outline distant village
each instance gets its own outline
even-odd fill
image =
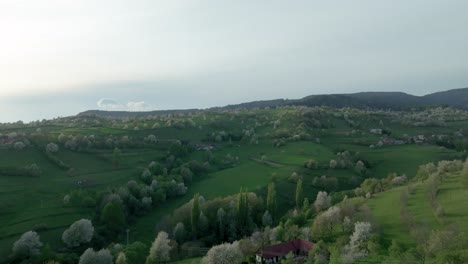
[[[369,146],[371,148],[381,147],[387,145],[393,145],[416,144],[424,144],[430,141],[442,141],[447,140],[450,136],[444,134],[427,136],[422,134],[414,135],[410,135],[404,134],[402,139],[396,139],[389,136],[388,134],[384,133],[384,130],[379,128],[373,128],[369,130],[370,133],[378,135],[383,135],[378,142]],[[463,137],[463,135],[459,130],[455,134],[456,137]]]

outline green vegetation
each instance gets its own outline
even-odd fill
[[[314,251],[317,259],[327,254],[333,258],[346,247],[349,259],[358,259],[363,246],[371,252],[364,260],[380,262],[390,255],[388,248],[393,244],[393,252],[406,252],[420,243],[420,237],[408,231],[408,219],[425,229],[420,231],[430,236],[432,230],[449,230],[455,222],[461,232],[468,233],[463,203],[466,198],[466,171],[460,163],[436,163],[442,160],[465,159],[467,112],[445,108],[424,109],[418,112],[376,111],[341,108],[285,106],[273,109],[211,111],[126,118],[112,118],[89,115],[49,120],[27,124],[0,124],[0,178],[0,260],[6,262],[25,260],[40,263],[48,258],[64,263],[75,263],[88,247],[108,249],[115,259],[120,252],[126,253],[127,263],[138,263],[140,255],[148,256],[150,247],[160,231],[166,231],[169,240],[164,239],[165,257],[175,260],[187,258],[184,263],[200,260],[189,258],[205,256],[212,246],[227,242],[232,243],[226,246],[236,259],[241,248],[244,260],[251,261],[255,252],[262,244],[249,244],[244,238],[266,229],[275,230],[276,239],[262,243],[270,244],[307,235],[305,239],[322,239],[320,250]],[[93,239],[75,248],[66,247],[62,239],[63,232],[79,219],[90,219],[94,228]],[[49,254],[12,256],[12,246],[22,235],[31,230],[36,231]],[[433,161],[442,171],[439,178],[432,177],[433,171],[424,173],[419,166]],[[369,238],[361,241],[367,233]]]

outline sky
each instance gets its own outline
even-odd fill
[[[468,15],[468,0],[400,0],[386,1],[364,0],[355,1],[267,0],[173,0],[169,1],[155,0],[0,0],[0,122],[27,121],[71,115],[90,109],[139,111],[162,109],[204,108],[257,100],[284,98],[299,98],[313,94],[346,93],[365,91],[401,91],[417,95],[456,88],[468,87]]]

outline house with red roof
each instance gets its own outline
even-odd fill
[[[302,258],[305,260],[308,255],[308,253],[313,247],[313,243],[309,241],[301,239],[298,239],[270,246],[263,248],[257,252],[256,257],[256,262],[260,264],[265,264],[280,263],[282,258],[292,252],[298,260]]]

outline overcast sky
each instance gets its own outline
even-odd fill
[[[135,110],[190,108],[203,108],[263,99],[286,98],[298,98],[312,94],[357,92],[362,91],[402,91],[416,95],[468,86],[468,0],[398,0],[386,1],[364,0],[357,1],[267,0],[263,1],[241,0],[182,1],[172,0],[0,0],[0,122],[22,120],[26,121],[74,114],[88,109]]]

